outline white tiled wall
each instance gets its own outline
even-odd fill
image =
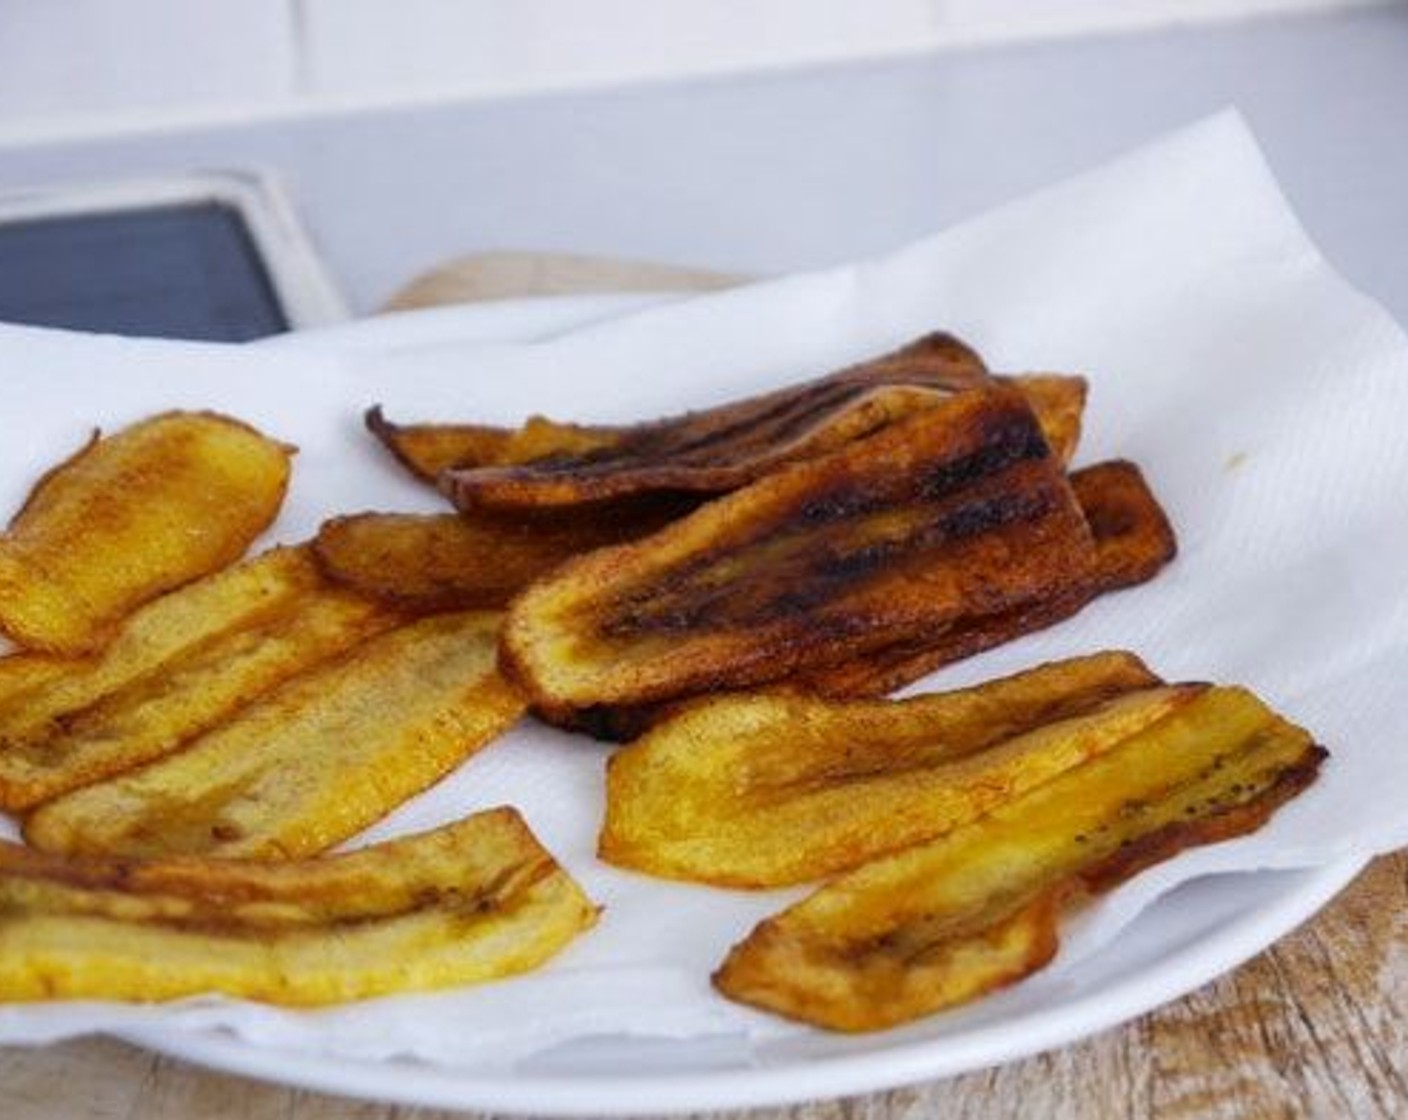
[[[286,98],[295,66],[294,10],[288,0],[0,0],[0,122],[25,117],[48,117]]]
[[[664,79],[875,56],[998,39],[1230,18],[1267,12],[1356,6],[1392,0],[0,0],[0,140],[85,134],[448,97],[482,96]]]
[[[374,92],[456,89],[485,92],[659,78],[677,74],[762,67],[849,54],[863,55],[889,52],[932,40],[938,6],[930,0],[472,0],[303,0],[307,35],[308,78],[314,89],[337,96],[364,96]]]

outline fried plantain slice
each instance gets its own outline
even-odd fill
[[[884,696],[942,667],[1047,627],[1076,614],[1098,595],[1148,581],[1176,556],[1176,538],[1166,516],[1135,463],[1115,459],[1074,472],[1069,479],[1095,541],[1095,561],[1090,580],[1064,588],[1059,594],[1019,605],[1009,610],[967,618],[937,635],[924,635],[801,675],[795,683],[801,689],[837,699]],[[622,724],[622,716],[615,716],[614,726]]]
[[[1139,467],[1128,460],[1108,460],[1072,473],[1070,481],[1097,543],[1097,558],[1094,575],[1097,594],[1138,585],[1151,579],[1177,556],[1177,538],[1166,514]]]
[[[501,649],[501,665],[526,687],[535,706],[552,710],[644,703],[765,682],[946,627],[968,615],[989,613],[1049,595],[1087,579],[1095,549],[1071,490],[1020,393],[1008,387],[962,393],[825,458],[795,465],[709,504],[642,541],[581,556],[527,589],[509,608]]]
[[[577,425],[532,416],[519,430],[474,424],[395,425],[387,420],[378,405],[366,414],[367,427],[418,477],[440,481],[455,503],[463,508],[578,505],[644,492],[681,490],[715,492],[736,488],[780,464],[820,453],[886,423],[891,413],[925,405],[931,392],[950,392],[986,383],[987,373],[977,353],[952,336],[937,331],[884,356],[796,386],[667,419],[626,426]]]
[[[288,1005],[313,1005],[482,982],[536,968],[595,922],[597,910],[570,876],[544,850],[515,811],[501,807],[425,833],[343,854],[285,864],[182,857],[150,862],[54,857],[12,844],[0,844],[0,1000],[111,999],[155,1001],[213,992]]]
[[[1075,454],[1082,432],[1082,421],[1088,393],[1088,383],[1081,376],[1053,374],[1030,374],[997,378],[1015,385],[1023,394],[1039,420],[1044,435],[1053,452],[1063,464],[1068,464]]]
[[[439,476],[440,489],[461,509],[535,510],[601,506],[645,493],[724,493],[749,483],[779,467],[825,454],[913,413],[930,408],[956,391],[1012,383],[1027,396],[1055,453],[1064,463],[1075,450],[1087,388],[1082,378],[1051,374],[1013,379],[999,378],[968,385],[820,382],[787,391],[791,401],[763,409],[762,398],[706,413],[622,428],[569,425],[535,417],[519,430],[494,465],[450,468]],[[745,406],[760,413],[756,418],[724,422],[722,414]],[[702,415],[717,420],[700,433]]]
[[[1250,832],[1314,779],[1325,753],[1305,731],[1282,720],[1244,689],[1212,688],[1105,754],[1079,766],[943,837],[879,860],[840,877],[781,914],[762,923],[732,951],[714,977],[716,987],[731,998],[833,1030],[864,1031],[886,1028],[982,994],[1040,968],[1055,952],[1060,905],[1086,890],[1105,889],[1140,869],[1189,847]]]
[[[318,560],[329,578],[362,594],[415,611],[434,611],[473,608],[503,608],[516,593],[574,555],[644,537],[687,512],[695,503],[659,499],[623,504],[609,515],[569,510],[550,518],[503,517],[480,513],[429,515],[370,513],[330,519],[320,527],[315,545]]]
[[[306,548],[277,549],[174,592],[137,611],[120,627],[117,639],[98,656],[72,659],[22,653],[0,660],[0,808],[17,811],[165,755],[283,681],[404,620],[399,613],[325,582]],[[6,694],[6,671],[18,680],[26,668],[39,669],[27,687]]]
[[[996,613],[961,619],[940,632],[902,641],[832,664],[804,670],[787,682],[798,690],[840,700],[885,696],[941,667],[1056,623],[1079,612],[1096,595],[1149,580],[1176,555],[1176,542],[1171,526],[1135,463],[1114,459],[1072,473],[1070,483],[1094,536],[1095,562],[1091,580],[1072,583],[1055,594]],[[668,701],[658,704],[539,709],[538,714],[552,725],[612,742],[630,742],[677,710],[680,704]]]
[[[409,472],[424,481],[434,484],[441,472],[455,467],[470,468],[493,465],[500,462],[515,434],[515,429],[473,424],[429,424],[399,425],[386,419],[382,406],[376,405],[365,411],[364,421],[367,428]]]
[[[0,657],[0,712],[12,698],[28,694],[46,684],[63,676],[70,668],[72,660],[55,655],[19,652]]]
[[[1133,654],[1112,652],[1055,663],[968,689],[901,700],[836,703],[793,693],[738,694],[696,701],[611,758],[608,770],[606,812],[598,853],[608,862],[658,875],[737,887],[783,886],[818,879],[951,830],[1100,754],[1194,698],[1199,686],[1163,687]]]
[[[84,659],[23,652],[0,658],[0,721],[11,735],[18,728],[36,728],[88,705],[154,669],[210,635],[249,622],[275,603],[306,587],[317,575],[305,550],[278,548],[170,593],[136,611],[121,626],[115,639],[98,655]]]
[[[213,413],[169,412],[152,417],[105,438],[97,438],[41,478],[0,539],[0,631],[24,647],[72,655],[95,651],[110,639],[117,623],[135,608],[161,594],[221,568],[238,558],[276,516],[288,483],[291,448],[267,438],[241,422]]]
[[[380,406],[373,406],[365,415],[366,426],[413,475],[434,485],[444,471],[530,465],[544,459],[557,461],[600,453],[625,442],[641,428],[580,425],[532,417],[519,429],[470,424],[425,424],[399,425],[387,420]],[[1048,374],[995,379],[1016,384],[1028,398],[1056,455],[1065,463],[1073,457],[1081,434],[1081,421],[1087,393],[1087,381],[1080,376]],[[585,508],[614,509],[615,503],[583,501]],[[898,404],[924,404],[923,398],[903,398]]]
[[[494,669],[498,613],[466,612],[428,618],[379,636],[334,661],[290,681],[168,758],[46,803],[24,821],[24,835],[35,847],[56,852],[142,856],[194,853],[226,857],[293,858],[317,853],[353,835],[436,781],[508,727],[523,711],[522,701]]]

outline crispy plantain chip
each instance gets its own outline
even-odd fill
[[[1088,393],[1087,381],[1082,377],[1060,374],[1028,374],[998,379],[1012,383],[1023,393],[1041,424],[1042,430],[1053,452],[1062,463],[1068,464],[1075,454],[1082,432],[1082,421]]]
[[[281,548],[191,584],[139,609],[120,626],[116,639],[98,656],[68,659],[23,653],[0,659],[0,807],[17,811],[165,755],[285,680],[403,620],[399,613],[326,583],[305,548]]]
[[[1085,520],[1023,397],[1010,387],[962,393],[825,458],[795,465],[709,504],[641,541],[580,556],[529,588],[510,606],[500,658],[541,709],[571,709],[650,702],[785,678],[799,671],[948,627],[968,615],[990,613],[1053,594],[1087,579],[1095,552]]]
[[[499,615],[488,611],[430,617],[381,635],[342,657],[288,682],[168,758],[48,802],[26,818],[24,835],[36,847],[57,852],[141,856],[200,853],[230,857],[291,858],[318,853],[358,832],[439,779],[513,723],[523,711],[522,701],[494,669]]]
[[[1072,473],[1071,484],[1096,540],[1097,558],[1094,575],[1097,594],[1137,585],[1151,579],[1178,554],[1176,537],[1169,520],[1137,465],[1127,460],[1108,460]]]
[[[368,427],[416,476],[440,480],[448,495],[462,508],[580,505],[646,492],[671,491],[720,492],[740,486],[783,463],[820,454],[927,403],[932,395],[985,384],[987,373],[977,354],[953,336],[934,332],[894,352],[807,383],[678,417],[621,427],[569,424],[533,416],[518,430],[471,424],[401,426],[388,422],[378,406],[366,416]]]
[[[12,698],[28,694],[46,684],[63,676],[73,664],[73,660],[56,655],[33,653],[16,653],[0,657],[0,712]]]
[[[1176,555],[1176,541],[1167,519],[1135,464],[1124,461],[1109,461],[1072,473],[1070,482],[1094,536],[1095,562],[1091,580],[1073,582],[1056,593],[997,613],[961,619],[940,632],[898,642],[837,663],[805,670],[787,682],[799,691],[841,700],[884,696],[946,665],[1054,624],[1079,612],[1095,595],[1145,582]],[[556,726],[612,742],[630,742],[680,708],[677,701],[652,704],[538,709],[539,716]]]
[[[727,435],[693,434],[688,427],[693,421],[663,421],[670,426],[670,439],[651,440],[627,438],[580,453],[559,453],[523,464],[449,470],[440,476],[439,486],[454,505],[463,510],[573,509],[654,493],[725,493],[744,486],[787,464],[817,458],[935,404],[950,394],[927,387],[882,385],[863,388],[848,386],[829,389],[819,402],[798,395],[795,411],[807,419],[802,425],[789,409],[764,423],[730,426]],[[774,435],[774,429],[788,430],[800,428],[797,435]]]
[[[939,402],[957,391],[1009,383],[1024,392],[1058,458],[1066,462],[1078,441],[1087,385],[1078,377],[1045,375],[1013,379],[989,379],[970,385],[823,381],[783,392],[789,400],[764,406],[772,398],[760,398],[708,412],[624,428],[587,427],[534,418],[515,434],[496,464],[452,468],[439,475],[439,486],[456,506],[465,510],[497,509],[501,511],[601,507],[644,494],[675,493],[721,494],[747,484],[784,465],[818,457]],[[750,415],[740,419],[730,414],[747,405]],[[875,364],[877,376],[886,366]]]
[[[0,631],[22,646],[73,655],[93,651],[109,641],[118,622],[140,604],[235,561],[276,516],[288,483],[291,448],[266,438],[246,424],[212,413],[171,412],[155,416],[106,438],[94,438],[85,448],[44,475],[0,539]]]
[[[1278,718],[1248,692],[1233,688],[1212,688],[1112,749],[940,838],[851,871],[757,928],[733,949],[713,980],[728,997],[837,1031],[865,1031],[889,1027],[982,994],[1038,969],[1055,952],[1060,904],[1084,890],[1100,890],[1187,847],[1239,835],[1259,827],[1277,807],[1312,781],[1325,754],[1306,732]]]
[[[1131,653],[1107,653],[1047,665],[973,688],[897,701],[832,702],[792,693],[738,694],[696,701],[611,758],[599,855],[608,862],[658,875],[738,887],[782,886],[822,878],[897,849],[943,834],[1109,749],[1195,697],[1198,687],[1165,688]]]
[[[611,516],[568,510],[550,518],[501,517],[482,513],[431,515],[372,513],[335,518],[321,525],[314,548],[326,575],[338,583],[370,597],[416,611],[504,607],[516,593],[574,555],[645,536],[687,512],[692,504],[662,498],[612,510]]]
[[[364,417],[366,427],[408,471],[424,481],[434,484],[441,472],[456,467],[471,468],[493,465],[500,462],[514,436],[514,429],[474,424],[431,424],[399,425],[387,420],[381,407],[377,405],[367,410]]]
[[[1098,595],[1148,581],[1176,556],[1176,540],[1167,518],[1135,463],[1115,460],[1074,472],[1069,479],[1095,541],[1095,562],[1089,581],[1070,585],[1054,596],[1034,600],[1004,611],[967,618],[937,635],[922,635],[836,664],[809,671],[795,682],[800,689],[835,698],[877,697],[890,693],[944,666],[1052,625],[1074,615]],[[614,714],[614,724],[630,728],[622,714]]]
[[[810,382],[702,411],[626,426],[573,424],[535,416],[516,429],[474,423],[398,425],[388,420],[378,404],[365,413],[366,427],[418,478],[439,484],[455,505],[466,510],[500,509],[517,511],[584,506],[603,516],[626,496],[655,493],[723,493],[747,484],[779,466],[824,454],[955,392],[993,385],[978,354],[951,335],[935,332],[893,352]],[[1055,374],[1034,374],[994,379],[1018,387],[1028,399],[1056,456],[1068,463],[1079,440],[1087,390],[1084,377]]]
[[[189,857],[147,862],[102,858],[79,860],[50,856],[11,844],[0,844],[0,1000],[79,999],[164,1000],[211,992],[290,1005],[314,1005],[487,981],[538,967],[596,921],[596,908],[511,809],[501,807],[435,830],[341,855],[287,863],[257,863]]]

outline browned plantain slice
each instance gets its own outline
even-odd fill
[[[594,428],[533,418],[515,436],[495,464],[471,468],[452,468],[439,475],[440,487],[459,509],[533,510],[601,506],[649,493],[723,493],[747,484],[781,466],[826,454],[915,412],[925,410],[956,391],[1004,383],[1014,384],[1027,396],[1055,453],[1064,463],[1075,450],[1086,392],[1083,378],[1045,375],[1016,379],[1002,378],[951,388],[930,384],[850,384],[826,382],[791,390],[792,403],[763,410],[759,401],[744,402],[763,414],[754,419],[731,421],[722,431],[694,432],[704,413],[625,428]]]
[[[579,709],[599,705],[638,704],[769,681],[952,625],[968,615],[990,613],[1057,593],[1088,578],[1094,545],[1068,485],[1021,394],[1009,387],[962,393],[823,459],[793,466],[714,502],[642,541],[580,556],[515,599],[506,620],[500,660],[542,709]]]
[[[570,509],[550,518],[511,518],[479,513],[432,515],[373,513],[335,518],[321,525],[315,546],[318,559],[329,578],[362,594],[415,611],[505,607],[514,594],[574,555],[642,537],[684,514],[693,504],[659,498],[614,509],[609,517]]]
[[[1068,464],[1074,456],[1082,433],[1082,421],[1088,393],[1087,383],[1083,377],[1058,374],[1029,374],[997,379],[1009,382],[1020,389],[1040,421],[1044,435],[1053,452],[1063,464]]]
[[[931,394],[982,385],[988,378],[978,354],[952,336],[936,332],[882,357],[797,386],[668,419],[621,427],[566,424],[534,416],[519,430],[471,424],[398,426],[387,421],[378,406],[367,414],[367,425],[415,475],[441,481],[447,493],[461,508],[579,505],[645,492],[685,490],[715,493],[738,487],[782,463],[819,454],[878,427],[913,408],[926,406]]]
[[[109,640],[117,623],[138,605],[235,561],[276,516],[288,484],[290,448],[267,438],[243,423],[212,413],[164,413],[91,443],[41,478],[0,540],[0,631],[26,647],[68,654],[91,652]]]
[[[432,617],[376,637],[342,658],[292,680],[169,758],[46,803],[24,821],[25,837],[35,846],[49,851],[140,856],[199,853],[229,857],[292,858],[317,853],[353,835],[438,780],[514,722],[523,710],[522,701],[493,668],[499,615],[486,611]]]
[[[1111,750],[938,839],[851,871],[781,914],[761,924],[729,954],[713,981],[729,997],[833,1030],[860,1031],[891,1027],[1011,982],[1040,967],[1055,952],[1059,904],[1084,888],[1102,889],[1179,850],[1255,830],[1276,808],[1312,781],[1325,754],[1306,732],[1283,721],[1241,688],[1213,688]]]
[[[154,1001],[212,992],[291,1005],[313,1005],[486,981],[538,967],[596,921],[596,908],[511,809],[501,807],[435,830],[341,855],[288,863],[256,863],[188,857],[149,862],[51,857],[10,843],[0,846],[0,1000],[115,999]]]
[[[1044,666],[978,687],[903,700],[836,703],[790,693],[737,694],[697,701],[610,759],[600,854],[605,861],[663,876],[740,887],[781,886],[818,879],[951,830],[1109,749],[1198,695],[1199,686],[1165,687],[1130,653],[1105,653]]]
[[[888,694],[939,668],[1070,618],[1100,594],[1146,582],[1176,556],[1176,540],[1168,520],[1135,463],[1117,460],[1101,463],[1073,473],[1069,479],[1095,540],[1095,565],[1088,583],[1074,584],[1054,596],[1025,603],[1005,611],[967,618],[938,635],[922,636],[803,674],[795,683],[800,689],[835,698],[873,697]],[[617,714],[612,724],[630,726]]]
[[[428,424],[400,425],[387,420],[381,407],[377,405],[367,410],[364,419],[367,428],[408,471],[433,485],[442,471],[457,467],[470,468],[492,465],[500,462],[515,434],[515,429],[473,424]]]
[[[1072,473],[1070,481],[1097,543],[1096,594],[1137,585],[1151,579],[1177,555],[1177,540],[1169,520],[1138,466],[1127,460],[1109,460]]]
[[[396,612],[326,583],[306,549],[277,549],[174,592],[138,610],[119,629],[118,636],[99,656],[71,659],[23,653],[0,660],[0,807],[17,811],[149,761],[171,751],[276,685],[404,619]],[[18,682],[27,672],[31,678],[26,687],[6,688],[7,677]]]
[[[1096,595],[1142,582],[1153,577],[1177,553],[1173,531],[1136,465],[1125,461],[1108,461],[1073,473],[1069,480],[1095,537],[1095,564],[1092,580],[1073,583],[1056,594],[994,614],[961,619],[939,633],[892,644],[840,662],[806,670],[787,682],[799,690],[841,700],[883,696],[946,665],[1054,624],[1079,612]],[[538,714],[553,725],[612,742],[630,742],[679,708],[676,702],[641,705],[599,705],[587,708],[540,710]]]

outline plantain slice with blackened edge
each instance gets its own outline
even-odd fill
[[[1022,392],[1036,415],[1046,439],[1056,457],[1064,464],[1069,464],[1076,451],[1082,434],[1083,418],[1089,387],[1083,377],[1065,374],[1046,373],[996,377],[998,382],[1011,384]]]
[[[986,370],[976,352],[949,334],[934,332],[890,354],[803,384],[681,416],[627,426],[578,425],[534,417],[516,430],[476,424],[395,425],[377,407],[367,412],[367,427],[417,476],[438,481],[457,506],[524,508],[589,504],[646,492],[668,491],[721,492],[738,487],[781,464],[823,453],[912,409],[926,406],[933,393],[974,387],[987,381]]]
[[[1054,956],[1062,906],[1089,891],[1106,889],[1137,871],[1187,848],[1255,831],[1275,809],[1312,782],[1325,755],[1308,733],[1278,717],[1247,691],[1214,687],[1111,750],[940,838],[883,858],[836,879],[796,905],[757,926],[729,955],[714,977],[715,987],[731,998],[815,1025],[844,1032],[884,1029],[979,996],[1028,975]]]
[[[51,655],[17,654],[0,660],[0,807],[18,811],[166,755],[285,681],[406,620],[402,613],[327,582],[306,547],[275,549],[174,592],[138,610],[122,624],[114,641],[98,655],[64,660]],[[18,681],[26,667],[45,670],[25,687],[5,688],[7,675]]]
[[[639,542],[586,554],[530,587],[511,605],[505,624],[500,661],[540,708],[569,709],[651,702],[785,678],[806,669],[947,627],[972,614],[993,613],[1088,580],[1095,553],[1086,521],[1023,396],[1009,387],[962,393],[822,459],[792,466],[712,503]]]
[[[819,879],[956,828],[1112,748],[1199,694],[1196,686],[1166,687],[1132,654],[1111,652],[1054,663],[972,688],[893,701],[832,702],[788,692],[741,693],[697,700],[610,759],[599,854],[608,862],[666,877],[748,888],[782,886]]]
[[[693,435],[696,416],[619,429],[586,428],[533,417],[519,432],[524,439],[553,440],[553,452],[518,464],[510,462],[472,469],[452,468],[439,475],[438,486],[455,506],[465,511],[540,511],[608,509],[618,502],[652,494],[717,494],[732,491],[790,463],[816,458],[934,404],[949,393],[926,386],[880,384],[866,387],[840,385],[816,392],[817,402],[794,392],[795,408],[720,434]]]
[[[801,690],[836,698],[872,697],[886,695],[940,668],[1070,618],[1098,596],[1151,580],[1177,554],[1175,532],[1136,464],[1114,459],[1072,473],[1069,480],[1095,540],[1095,562],[1088,581],[1073,584],[1054,596],[1035,600],[998,613],[975,615],[936,635],[923,635],[832,665],[820,667],[799,676],[794,683]]]
[[[495,669],[496,611],[435,615],[377,636],[336,659],[289,681],[168,757],[45,803],[24,820],[24,837],[36,847],[57,852],[151,857],[181,853],[258,858],[295,858],[321,852],[362,830],[441,778],[509,727],[523,712],[523,701]]]
[[[437,477],[441,489],[461,510],[525,510],[606,507],[642,494],[724,493],[745,485],[780,466],[825,454],[913,413],[929,408],[952,393],[994,384],[1011,384],[1027,397],[1055,454],[1065,463],[1072,456],[1079,439],[1086,389],[1084,378],[1054,374],[992,379],[972,385],[822,382],[788,391],[791,400],[764,411],[757,401],[624,428],[563,424],[540,417],[531,418],[504,446],[497,463],[446,468]],[[720,413],[744,407],[758,405],[759,416],[722,425]]]
[[[1071,473],[1070,483],[1094,536],[1095,560],[1090,580],[1073,582],[1056,593],[994,614],[964,618],[936,634],[925,634],[832,664],[806,670],[786,682],[799,692],[841,699],[882,697],[946,665],[1054,624],[1076,614],[1097,595],[1150,580],[1176,553],[1176,540],[1167,518],[1135,464],[1115,459]],[[668,701],[656,704],[540,709],[537,714],[557,727],[614,742],[630,742],[680,708],[682,703]]]
[[[319,562],[330,579],[362,594],[413,611],[503,607],[521,590],[574,555],[636,539],[655,531],[694,508],[696,501],[654,495],[616,504],[607,517],[599,511],[566,510],[544,517],[500,516],[481,512],[435,515],[369,513],[333,518],[320,527],[314,547]]]
[[[187,857],[147,862],[104,857],[82,859],[58,857],[0,842],[0,1000],[105,999],[160,1001],[212,992],[299,1007],[482,982],[530,970],[545,962],[596,921],[597,909],[512,810],[500,807],[449,825],[345,854],[279,864]]]
[[[215,413],[169,412],[152,417],[104,438],[97,438],[43,476],[0,538],[0,631],[25,648],[75,655],[94,651],[111,639],[118,623],[137,606],[235,561],[277,515],[289,480],[291,448],[266,437],[244,423]]]

